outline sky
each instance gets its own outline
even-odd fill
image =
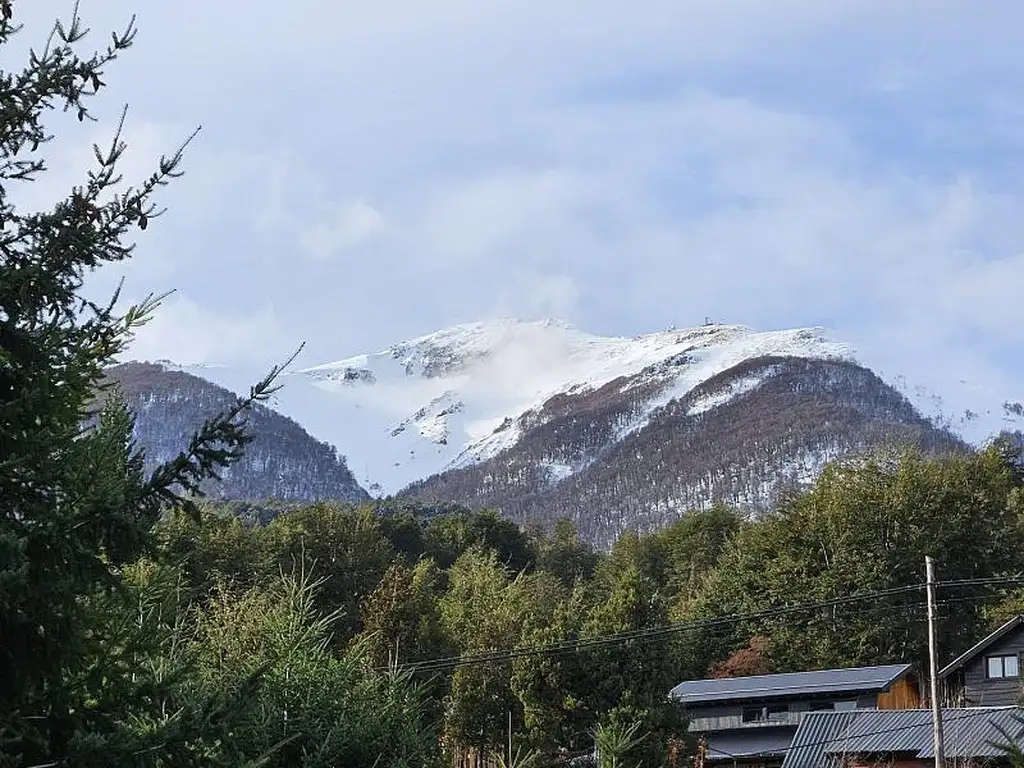
[[[107,142],[122,105],[128,103],[126,176],[139,179],[200,124],[203,130],[185,154],[185,176],[162,193],[169,212],[140,236],[136,259],[91,277],[89,288],[103,295],[123,276],[128,298],[174,290],[131,350],[136,358],[268,366],[305,341],[300,364],[311,365],[374,350],[448,325],[497,316],[564,319],[591,333],[629,335],[714,321],[766,329],[822,325],[883,376],[938,393],[948,411],[1024,398],[1024,60],[1024,5],[1017,0],[619,0],[419,0],[344,1],[180,0],[174,3],[81,0],[81,14],[98,46],[137,13],[137,44],[108,69],[96,125],[70,122],[50,149],[52,173],[25,198],[39,202],[67,190],[88,167],[93,141]],[[24,45],[42,42],[54,17],[68,17],[73,2],[15,0]]]

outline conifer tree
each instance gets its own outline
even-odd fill
[[[53,139],[48,120],[63,110],[87,125],[90,101],[104,86],[105,69],[132,45],[135,30],[132,24],[104,50],[82,53],[86,31],[76,12],[70,20],[55,24],[43,48],[31,51],[21,71],[0,71],[0,682],[0,765],[76,765],[102,756],[102,765],[167,764],[171,753],[166,734],[132,732],[137,712],[153,699],[143,682],[115,667],[117,643],[90,620],[89,602],[116,596],[123,587],[122,569],[146,550],[151,527],[168,505],[187,506],[199,483],[239,457],[245,445],[244,416],[249,407],[272,393],[276,369],[225,413],[208,421],[176,458],[145,479],[131,439],[131,420],[114,397],[98,419],[94,408],[105,368],[113,363],[160,302],[154,297],[120,311],[117,294],[105,305],[86,299],[82,288],[90,273],[106,264],[121,262],[133,256],[132,237],[159,215],[153,194],[179,174],[184,147],[160,160],[151,176],[136,186],[125,186],[118,169],[126,146],[121,137],[124,115],[107,147],[95,147],[95,165],[86,178],[50,210],[25,211],[17,203],[19,190],[47,173],[44,151]],[[14,0],[0,0],[0,53],[7,54],[20,29],[14,21]],[[181,738],[194,741],[204,735],[194,731]]]

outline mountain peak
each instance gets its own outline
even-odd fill
[[[815,327],[767,331],[720,323],[659,330],[630,337],[595,335],[562,321],[503,318],[451,326],[370,352],[290,373],[278,396],[278,408],[317,436],[350,454],[355,479],[374,494],[401,494],[496,508],[514,519],[546,522],[567,514],[590,539],[606,545],[625,529],[653,529],[691,509],[722,501],[755,511],[772,506],[781,491],[814,479],[826,462],[894,440],[937,451],[965,449],[963,442],[923,418],[905,397],[855,360],[853,350]],[[158,419],[168,423],[180,412],[173,395]],[[227,372],[208,368],[199,373],[227,383]],[[307,477],[294,495],[313,487]]]
[[[740,325],[708,324],[687,328],[671,328],[630,337],[594,335],[556,319],[525,321],[510,317],[456,325],[394,344],[386,349],[296,371],[291,378],[307,382],[333,401],[325,421],[359,430],[355,433],[322,435],[345,445],[356,439],[368,455],[366,485],[377,484],[389,493],[431,474],[488,458],[514,442],[520,430],[513,425],[528,413],[540,412],[547,401],[559,395],[597,390],[617,378],[661,383],[661,394],[649,402],[649,410],[654,410],[728,368],[755,357],[777,356],[852,360],[853,349],[827,338],[820,328],[803,328],[763,332]],[[642,426],[645,416],[640,413],[635,426]]]

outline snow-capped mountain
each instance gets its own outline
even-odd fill
[[[852,349],[827,339],[816,329],[757,332],[741,326],[713,325],[654,333],[631,338],[595,336],[558,321],[501,320],[460,325],[403,342],[384,350],[296,371],[286,377],[280,408],[291,415],[294,402],[307,398],[309,385],[320,392],[324,413],[314,422],[295,416],[318,436],[343,447],[353,456],[353,469],[366,488],[390,494],[431,475],[488,460],[514,445],[523,436],[523,417],[543,418],[542,408],[552,397],[596,390],[615,379],[633,378],[633,386],[652,390],[640,409],[617,428],[617,440],[641,428],[657,409],[744,360],[765,356],[852,359]],[[710,409],[725,402],[729,394],[719,393],[714,400],[693,407]],[[754,380],[739,386],[757,386]]]
[[[351,474],[343,456],[339,456],[335,448],[312,437],[296,422],[261,405],[256,405],[249,415],[249,427],[254,438],[240,461],[221,471],[220,482],[206,481],[201,486],[213,498],[292,501],[300,502],[326,498],[349,501],[363,501],[369,498]],[[161,364],[130,362],[108,369],[107,376],[117,384],[135,418],[135,439],[145,451],[146,471],[172,459],[187,446],[189,438],[206,420],[230,408],[236,399],[232,392],[199,377]]]
[[[630,337],[595,336],[558,321],[499,320],[454,326],[373,352],[287,372],[273,407],[346,455],[353,475],[373,495],[393,494],[497,508],[516,520],[549,523],[561,515],[571,517],[586,537],[605,545],[624,530],[656,528],[688,510],[721,501],[758,510],[772,505],[785,490],[814,479],[827,461],[896,440],[936,451],[969,449],[956,435],[924,418],[905,396],[855,360],[853,350],[814,328],[761,332],[740,326],[715,324]],[[264,372],[209,365],[181,369],[240,393]]]
[[[904,397],[867,369],[846,360],[792,356],[747,358],[675,397],[678,375],[658,364],[631,377],[616,378],[598,389],[556,396],[514,423],[520,436],[512,446],[487,459],[440,473],[407,488],[402,494],[428,501],[456,499],[473,507],[494,507],[517,521],[550,524],[561,517],[570,518],[585,537],[606,547],[625,530],[653,531],[692,510],[721,502],[757,513],[774,507],[785,494],[813,482],[827,462],[888,444],[912,444],[930,453],[969,450],[956,436],[923,418]]]

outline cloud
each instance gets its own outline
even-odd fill
[[[110,270],[135,290],[180,288],[194,307],[179,310],[193,328],[220,321],[239,356],[273,358],[262,338],[307,339],[309,364],[379,347],[447,324],[499,313],[568,316],[586,330],[624,335],[711,318],[769,328],[823,322],[859,347],[865,360],[943,391],[964,378],[1021,399],[1023,304],[1017,301],[1024,239],[1024,136],[1019,127],[1024,5],[996,0],[981,14],[970,0],[834,0],[787,0],[591,2],[560,0],[545,3],[388,0],[356,6],[294,0],[282,28],[280,4],[185,1],[142,8],[136,48],[110,68],[105,126],[116,116],[122,99],[134,105],[127,139],[153,159],[196,122],[206,127],[186,160],[187,175],[166,193],[171,212],[140,239],[139,267]],[[82,4],[83,15],[98,33],[120,26],[135,8],[125,0]],[[159,356],[223,354],[168,328],[145,342]],[[27,21],[67,10],[63,1],[19,5]],[[251,317],[261,332],[242,332]]]
[[[577,314],[580,295],[579,290],[573,278],[564,274],[545,274],[531,273],[516,276],[501,294],[498,301],[490,315],[494,317],[513,317],[526,320],[554,319],[565,320],[573,320]]]
[[[183,296],[173,296],[164,300],[154,313],[149,322],[137,331],[126,358],[152,361],[168,359],[182,365],[202,363],[232,364],[263,363],[268,359],[279,360],[284,358],[290,350],[288,342],[282,338],[280,323],[272,306],[264,306],[250,313],[234,311],[212,311]]]
[[[575,221],[596,195],[599,179],[588,179],[576,172],[556,168],[530,173],[515,169],[502,169],[492,174],[467,181],[451,183],[430,192],[407,240],[425,245],[430,251],[423,258],[423,266],[450,268],[481,261],[492,261],[510,255],[519,262],[541,260],[553,242],[574,226]]]
[[[358,247],[381,233],[385,230],[385,217],[372,206],[360,201],[343,205],[328,223],[319,224],[299,234],[300,246],[316,259],[325,260],[333,258],[344,252]]]

